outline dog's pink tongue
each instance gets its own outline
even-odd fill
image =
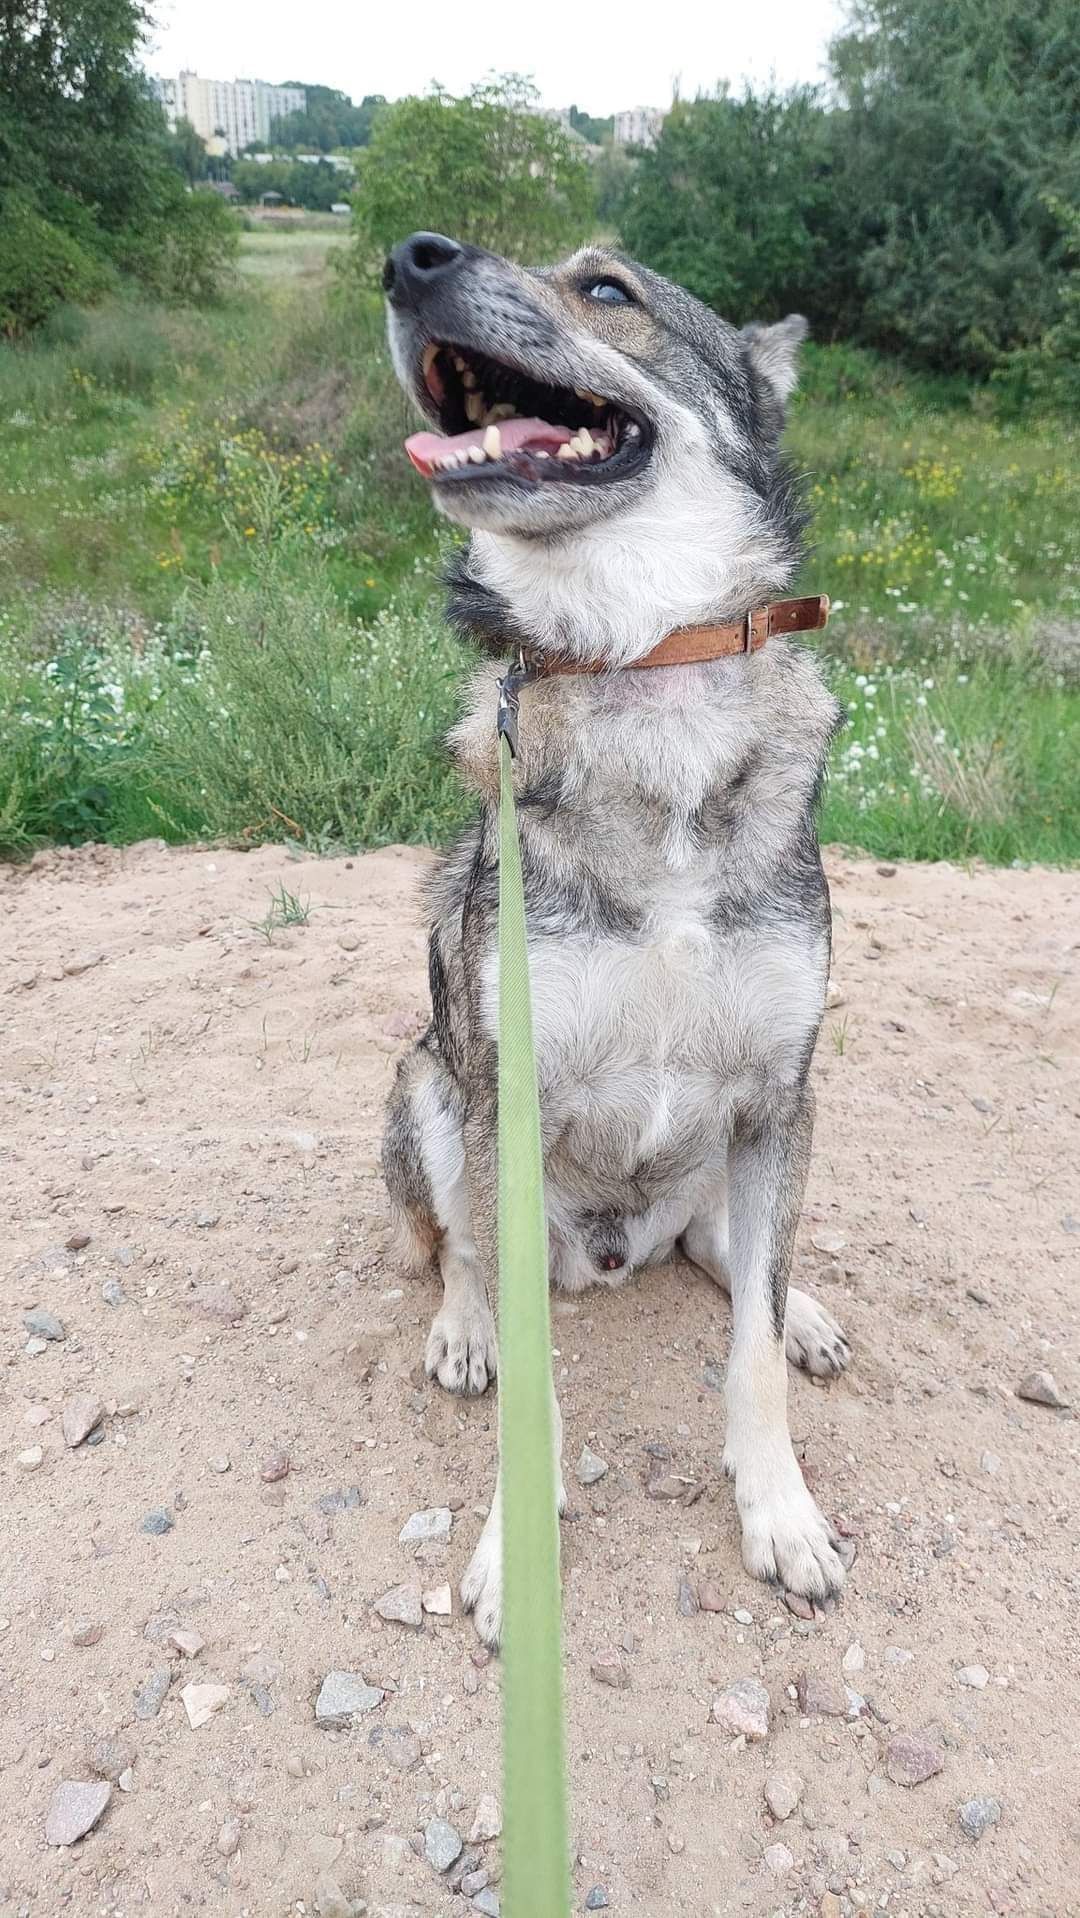
[[[430,477],[437,463],[444,460],[449,453],[468,452],[470,448],[482,446],[487,428],[480,428],[447,438],[430,432],[419,432],[405,441],[405,449],[410,460],[423,477]],[[498,423],[502,452],[511,453],[525,448],[547,450],[570,441],[573,433],[564,426],[551,424],[539,419],[511,418]]]

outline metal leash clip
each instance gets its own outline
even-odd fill
[[[521,687],[536,677],[536,669],[528,664],[523,648],[519,648],[516,665],[499,682],[497,729],[499,737],[507,740],[512,757],[517,757],[518,743],[519,696]]]

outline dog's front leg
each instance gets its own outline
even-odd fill
[[[497,1475],[493,1501],[475,1552],[462,1581],[461,1594],[465,1609],[472,1612],[478,1635],[492,1649],[497,1648],[501,1636],[502,1616],[502,1491],[500,1470]],[[562,1420],[553,1383],[552,1392],[552,1412],[558,1513],[562,1516],[566,1503],[566,1495],[562,1477]]]
[[[836,1537],[808,1491],[792,1448],[787,1417],[787,1377],[784,1336],[788,1276],[809,1157],[813,1120],[812,1094],[806,1086],[782,1094],[735,1136],[729,1159],[730,1259],[734,1333],[727,1378],[728,1424],[724,1467],[733,1478],[741,1523],[744,1563],[751,1572],[806,1597],[822,1598],[839,1590],[845,1575]]]

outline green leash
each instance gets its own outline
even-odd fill
[[[499,1332],[499,1404],[503,1547],[502,1697],[503,1701],[503,1918],[568,1918],[570,1892],[562,1697],[561,1606],[553,1428],[548,1252],[537,1078],[533,1042],[523,885],[511,766],[516,736],[517,686],[512,675],[502,683],[500,703],[498,1170]]]

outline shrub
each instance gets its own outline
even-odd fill
[[[99,296],[114,278],[105,262],[84,249],[77,240],[42,216],[26,193],[10,192],[0,195],[0,333],[14,335],[30,331],[62,303],[87,302]]]

